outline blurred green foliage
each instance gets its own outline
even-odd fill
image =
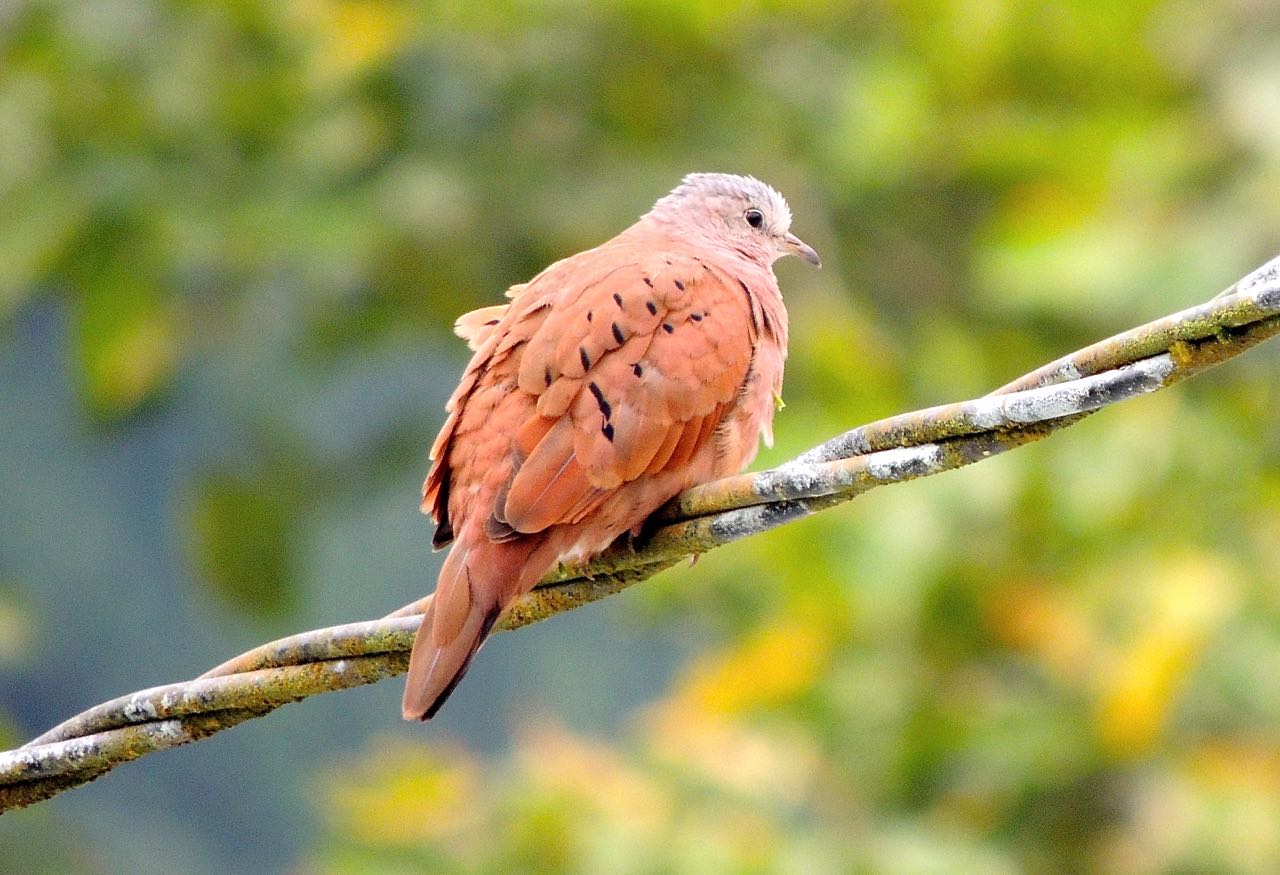
[[[66,375],[76,388],[75,425],[59,427],[65,446],[114,447],[173,420],[218,434],[183,456],[174,498],[158,497],[195,591],[252,624],[248,637],[385,611],[387,529],[412,525],[426,557],[426,523],[406,522],[440,404],[464,358],[450,321],[559,257],[607,239],[692,169],[755,173],[791,197],[797,232],[824,254],[823,273],[779,266],[793,321],[786,401],[766,465],[870,418],[981,393],[1074,347],[1205,298],[1275,252],[1280,233],[1280,13],[1265,5],[1218,2],[681,2],[414,3],[389,1],[21,0],[0,10],[0,343],[22,362],[25,318],[53,302],[67,320]],[[366,748],[284,790],[319,821],[290,852],[303,872],[798,872],[1275,871],[1280,857],[1280,403],[1276,352],[1267,349],[1204,379],[1100,415],[1049,441],[960,473],[877,492],[843,509],[704,558],[642,586],[621,614],[689,632],[692,651],[660,697],[632,710],[573,636],[552,636],[513,704],[499,705],[473,676],[456,696],[488,702],[454,733],[403,730],[389,707]],[[27,665],[24,581],[41,577],[35,560],[0,579],[0,669]],[[538,690],[610,702],[603,731],[565,725]],[[13,492],[5,520],[24,519],[77,485],[69,474]],[[27,821],[66,861],[82,857],[44,816]],[[459,741],[497,722],[514,741],[491,751]],[[174,644],[145,626],[129,631],[155,656]],[[17,445],[0,441],[4,470],[24,470]],[[621,665],[611,677],[662,674],[652,664]]]

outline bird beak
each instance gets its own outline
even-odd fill
[[[793,234],[787,233],[784,239],[784,247],[789,254],[793,254],[816,267],[821,267],[821,259],[816,251]]]

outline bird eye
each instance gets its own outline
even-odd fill
[[[759,209],[751,208],[746,211],[744,216],[748,224],[752,227],[757,229],[761,227],[764,219],[763,214]]]

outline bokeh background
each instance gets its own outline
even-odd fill
[[[980,394],[1066,351],[1209,297],[1280,249],[1280,12],[1266,2],[854,2],[399,2],[395,0],[9,0],[0,3],[0,742],[9,747],[105,697],[190,676],[256,643],[306,628],[377,616],[427,592],[439,565],[416,505],[429,444],[466,355],[450,324],[550,261],[611,237],[692,169],[751,172],[790,196],[797,232],[823,252],[825,269],[778,265],[793,321],[787,400],[766,465],[868,419]],[[1049,440],[964,471],[879,491],[831,513],[711,554],[606,602],[493,641],[439,720],[425,728],[400,723],[397,683],[310,700],[195,746],[148,758],[45,804],[0,818],[0,868],[6,872],[767,872],[1276,871],[1280,847],[1280,351],[1265,347],[1193,383],[1107,411]]]

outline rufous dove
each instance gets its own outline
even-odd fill
[[[455,328],[475,352],[447,406],[448,417],[434,444],[421,507],[436,521],[435,548],[452,544],[414,643],[403,702],[405,719],[430,719],[450,695],[503,610],[560,562],[591,559],[624,533],[638,534],[647,517],[685,488],[742,470],[755,457],[761,437],[768,443],[787,350],[787,316],[771,265],[790,253],[818,266],[818,254],[790,232],[791,210],[777,191],[749,176],[692,173],[632,226],[597,248],[561,260],[506,293],[511,302],[465,314]]]

